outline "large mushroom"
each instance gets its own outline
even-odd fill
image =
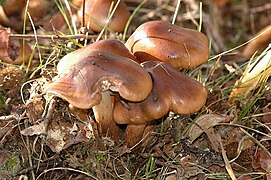
[[[116,5],[117,0],[86,0],[85,3],[85,13],[84,15],[86,23],[89,23],[89,28],[94,31],[98,31],[97,32],[101,31],[106,24],[107,23],[110,12],[110,7],[111,9],[112,5]],[[116,9],[113,16],[110,20],[108,26],[112,31],[119,32],[123,32],[124,29],[130,15],[130,13],[126,5],[123,0],[121,0]],[[84,8],[83,7],[84,3],[83,2],[80,9],[78,12],[78,16],[81,20],[82,18],[82,12]]]
[[[122,42],[118,40],[114,39],[106,39],[108,40],[103,40],[87,45],[87,46],[72,52],[63,57],[59,62],[57,66],[57,70],[59,74],[62,74],[66,72],[71,68],[73,68],[73,64],[85,58],[89,55],[90,52],[95,51],[105,52],[110,54],[125,57],[130,59],[128,60],[132,60],[138,62],[139,62],[130,52]]]
[[[99,130],[102,134],[110,136],[114,139],[119,138],[119,130],[112,118],[112,105],[110,93],[118,93],[121,98],[130,101],[140,101],[145,100],[152,88],[151,76],[137,63],[125,57],[114,55],[104,52],[92,51],[75,63],[73,65],[65,74],[62,74],[51,83],[46,89],[46,93],[51,93],[66,100],[75,107],[82,109],[88,109],[92,108],[97,122]]]
[[[133,131],[129,127],[129,132],[135,133],[140,132],[137,137],[134,133],[132,139],[129,134],[126,135],[126,139],[128,146],[133,146],[135,142],[141,139],[142,131],[139,127],[146,128],[146,124],[157,119],[159,119],[165,115],[169,112],[173,112],[177,114],[188,114],[193,113],[197,111],[204,106],[207,98],[207,92],[205,88],[197,81],[191,78],[180,72],[172,66],[168,64],[163,62],[153,61],[143,62],[142,64],[144,68],[148,71],[152,78],[153,84],[153,88],[147,99],[141,102],[126,102],[125,105],[120,101],[115,102],[113,113],[113,119],[119,124],[124,124],[133,125],[137,131]]]
[[[172,65],[177,68],[191,68],[202,64],[207,61],[209,53],[208,40],[206,36],[202,33],[195,30],[183,28],[177,26],[163,21],[151,21],[143,24],[138,27],[135,31],[128,39],[126,43],[127,48],[142,62],[147,61],[161,61],[166,62]]]

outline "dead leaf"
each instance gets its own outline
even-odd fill
[[[263,109],[263,113],[262,122],[265,123],[269,123],[270,125],[271,121],[271,109],[267,107],[264,107]]]
[[[257,152],[257,153],[254,160],[252,162],[252,167],[256,170],[261,171],[265,170],[263,171],[270,171],[271,167],[271,158],[264,150],[260,149]]]
[[[32,50],[28,44],[22,42],[24,41],[16,39],[14,40],[10,39],[9,35],[13,33],[14,33],[11,29],[0,26],[0,36],[1,40],[0,45],[0,57],[1,61],[8,63],[13,64],[21,65],[23,63],[27,63],[29,60]]]
[[[188,136],[191,141],[193,141],[203,133],[205,133],[207,136],[211,144],[212,148],[213,149],[218,152],[220,152],[220,147],[219,143],[221,138],[219,134],[214,131],[213,127],[221,123],[229,121],[229,118],[226,117],[218,114],[205,114],[207,115],[203,115],[197,118],[195,122],[190,128],[188,132]]]
[[[47,123],[46,121],[42,121],[42,122],[36,125],[31,126],[21,131],[21,134],[26,136],[30,136],[37,135],[46,134],[46,129]]]
[[[236,177],[231,166],[227,156],[226,153],[226,152],[223,146],[221,140],[220,142],[220,146],[223,159],[224,159],[225,167],[228,173],[232,180],[236,180]]]
[[[58,122],[52,121],[52,122],[48,129],[47,136],[45,141],[46,145],[48,145],[52,151],[58,153],[64,149],[68,148],[69,147],[74,144],[76,144],[82,142],[88,142],[88,139],[86,138],[86,134],[84,131],[84,126],[78,125],[78,130],[76,134],[74,131],[75,128],[73,124],[66,122],[64,121],[66,120],[59,120]]]
[[[41,98],[42,97],[37,97],[27,101],[26,106],[26,114],[29,119],[29,122],[33,124],[38,121],[38,120],[42,118],[42,116],[41,116],[44,110],[43,107],[43,102]]]
[[[11,137],[12,131],[13,133],[15,128],[14,123],[14,121],[9,121],[11,122],[1,122],[0,125],[0,147],[2,147],[5,143],[6,142],[8,141],[9,137],[10,135]]]
[[[226,128],[221,128],[220,127],[219,132],[222,136],[224,140],[224,147],[226,151],[228,157],[231,161],[232,162],[236,160],[238,157],[238,159],[242,159],[242,162],[246,162],[251,160],[249,155],[247,154],[249,153],[251,149],[253,149],[254,144],[250,139],[250,138],[243,133],[239,128],[233,127],[228,127]],[[241,154],[244,152],[246,154]]]
[[[176,174],[170,174],[172,175],[168,175],[165,179],[166,180],[177,180],[177,178]]]
[[[184,177],[184,179],[192,179],[190,178],[195,177],[199,175],[204,174],[204,173],[200,167],[193,165],[193,163],[191,163],[191,161],[190,156],[187,156],[180,158],[179,161],[180,164],[183,170],[182,169],[182,174],[179,173],[179,178],[182,177]]]
[[[237,180],[251,180],[252,178],[252,176],[250,175],[242,175],[238,177]]]

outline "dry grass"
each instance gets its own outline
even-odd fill
[[[247,58],[241,56],[244,43],[251,39],[255,33],[270,23],[270,1],[266,0],[242,1],[231,0],[228,5],[221,7],[215,5],[214,1],[208,0],[202,1],[202,8],[199,1],[191,0],[150,0],[146,1],[132,0],[125,1],[131,11],[135,11],[124,34],[113,33],[106,29],[101,34],[79,35],[74,34],[75,23],[70,21],[70,16],[73,12],[64,10],[67,6],[67,1],[55,0],[52,4],[56,12],[61,11],[65,18],[68,25],[60,31],[47,32],[36,26],[33,21],[28,27],[25,23],[23,34],[14,38],[22,38],[33,45],[32,61],[37,65],[35,67],[25,66],[21,68],[26,75],[27,81],[11,93],[10,89],[0,90],[0,176],[10,179],[16,178],[33,179],[169,179],[226,179],[244,176],[250,178],[270,178],[270,168],[271,157],[270,153],[271,115],[270,79],[266,79],[260,86],[255,87],[248,97],[229,102],[230,93],[236,81],[241,77],[248,63]],[[123,143],[115,144],[107,138],[103,139],[107,147],[106,151],[99,151],[93,137],[86,128],[84,123],[78,121],[68,110],[68,103],[58,98],[53,105],[49,106],[50,97],[43,94],[41,89],[47,81],[56,75],[55,67],[59,59],[69,52],[83,46],[75,40],[79,37],[92,43],[101,38],[116,38],[124,41],[138,26],[144,22],[157,19],[175,23],[179,26],[195,29],[199,29],[209,37],[211,52],[209,62],[191,70],[181,70],[202,83],[208,90],[209,94],[207,103],[198,113],[190,115],[176,115],[159,120],[156,131],[146,136],[153,137],[146,147],[127,148]],[[33,136],[23,136],[20,132],[34,124],[38,127],[44,120],[51,121],[50,127],[56,132],[60,128],[68,129],[73,132],[73,137],[63,133],[57,134],[63,142],[74,144],[57,153],[52,151],[55,144],[48,145],[43,130],[40,136],[36,131]],[[194,133],[197,126],[206,127],[199,135]],[[201,121],[203,114],[207,120]],[[190,134],[197,135],[191,139]],[[5,67],[4,63],[1,68]]]

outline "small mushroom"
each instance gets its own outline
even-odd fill
[[[110,12],[111,7],[116,4],[117,0],[86,0],[85,3],[85,19],[86,25],[88,22],[90,26],[89,26],[91,30],[95,31],[100,32],[102,29],[106,24],[107,23]],[[130,15],[130,13],[126,5],[123,0],[121,0],[115,12],[108,25],[109,29],[116,32],[123,32],[124,29]],[[83,4],[82,4],[80,9],[78,12],[78,16],[82,21],[82,18]]]
[[[50,1],[48,0],[30,0],[28,6],[27,10],[31,17],[33,21],[37,23],[40,20],[46,15],[49,9],[49,5]],[[21,19],[24,20],[25,12],[26,8],[25,6],[21,15]],[[28,22],[30,25],[30,22],[27,15]]]
[[[57,66],[57,70],[59,74],[67,72],[69,69],[73,67],[73,64],[87,57],[91,51],[97,51],[110,53],[111,55],[115,55],[125,57],[130,59],[128,60],[132,60],[138,62],[138,61],[130,52],[123,43],[118,40],[114,39],[110,39],[106,40],[102,40],[91,44],[87,46],[72,52],[63,57],[59,62]]]
[[[19,15],[22,11],[24,7],[26,4],[26,0],[8,0],[4,1],[4,2],[2,6],[4,10],[6,15],[8,16]]]
[[[81,58],[64,74],[62,74],[50,84],[48,86],[45,91],[51,93],[68,101],[72,105],[81,109],[88,109],[92,108],[100,131],[103,134],[107,134],[114,139],[119,135],[116,124],[112,118],[112,105],[110,93],[118,93],[120,97],[129,101],[143,101],[148,95],[152,88],[151,77],[139,64],[125,57],[114,55],[104,52],[93,51],[83,58]]]
[[[21,28],[23,24],[21,21],[20,17],[20,13],[21,13],[26,3],[26,0],[5,0],[0,6],[0,21],[1,25],[8,27],[10,27],[13,29],[17,30],[21,30]]]
[[[116,101],[114,105],[113,114],[113,120],[119,124],[138,125],[143,125],[160,118],[167,114],[169,111],[179,114],[188,114],[193,113],[197,111],[204,106],[207,98],[207,92],[203,86],[197,81],[191,78],[180,72],[172,66],[168,64],[163,62],[153,61],[143,62],[142,64],[144,68],[148,71],[152,78],[153,84],[153,88],[147,99],[141,102],[128,102],[124,105],[121,101]],[[135,140],[129,137],[128,133],[128,144],[131,146]],[[133,137],[139,139],[141,139],[134,134]],[[131,132],[135,133],[140,131],[130,131]],[[137,136],[142,136],[139,132]]]
[[[208,40],[206,36],[202,33],[195,30],[183,28],[177,26],[163,21],[150,21],[139,26],[135,31],[128,39],[126,43],[127,48],[142,62],[147,61],[161,61],[166,62],[172,65],[177,68],[191,68],[199,65],[207,61],[209,53]]]

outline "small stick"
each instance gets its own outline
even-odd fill
[[[15,119],[15,116],[13,115],[10,115],[6,116],[2,116],[0,117],[0,121],[5,121]]]
[[[83,0],[82,9],[83,7],[82,12],[82,28],[85,27],[85,0]]]
[[[98,36],[94,35],[87,35],[83,34],[71,35],[64,35],[66,36],[58,35],[32,35],[26,34],[28,35],[20,34],[10,34],[9,37],[11,39],[37,39],[35,38],[40,39],[50,39],[54,41],[55,40],[61,40],[78,39],[82,39],[80,38],[89,39],[95,38]]]

